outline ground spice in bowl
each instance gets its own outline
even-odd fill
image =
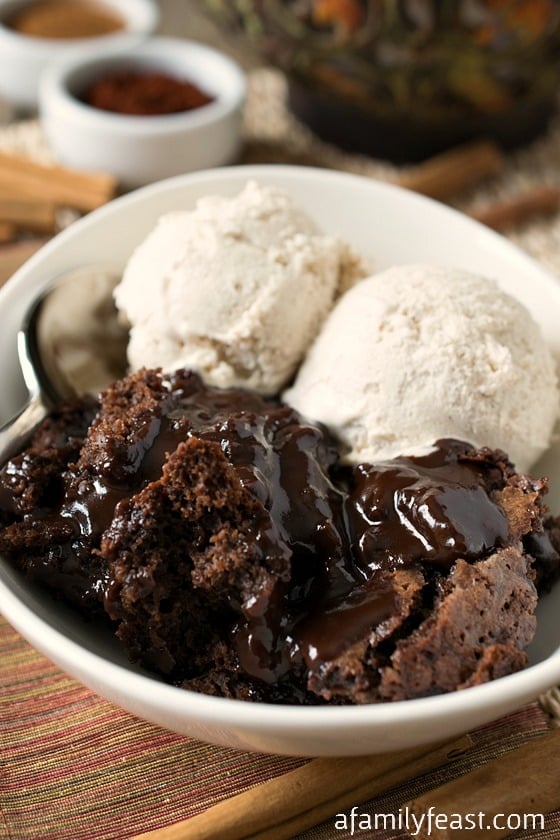
[[[213,98],[190,81],[173,77],[161,71],[141,70],[118,70],[95,81],[82,96],[82,101],[92,107],[125,115],[142,116],[157,116],[194,110],[212,102]]]
[[[101,36],[125,29],[125,20],[112,9],[100,3],[83,0],[38,0],[24,7],[6,20],[5,25],[11,30],[30,37],[54,39],[77,39]]]

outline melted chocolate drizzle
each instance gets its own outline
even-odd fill
[[[477,558],[506,543],[509,529],[504,511],[489,495],[492,477],[486,465],[469,460],[465,457],[470,447],[457,441],[439,440],[429,454],[413,457],[401,457],[374,465],[360,464],[352,471],[345,505],[352,552],[363,569],[384,569],[421,562],[447,571],[458,558]]]

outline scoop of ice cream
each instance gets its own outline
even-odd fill
[[[360,282],[338,301],[310,349],[293,386],[284,395],[286,401],[308,417],[324,422],[350,447],[349,462],[375,461],[420,451],[440,438],[455,437],[479,446],[504,449],[520,470],[527,470],[548,446],[559,405],[555,363],[538,327],[525,308],[491,281],[459,270],[423,265],[395,267]]]
[[[161,366],[166,370],[187,367],[197,370],[207,382],[221,387],[244,386],[266,393],[276,393],[292,376],[333,303],[339,289],[348,286],[360,271],[360,265],[346,244],[336,238],[321,234],[312,220],[285,194],[250,181],[238,196],[231,198],[213,196],[200,199],[193,211],[166,214],[131,257],[115,294],[116,305],[131,327],[128,356],[131,369]]]

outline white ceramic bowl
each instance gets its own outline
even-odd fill
[[[556,354],[560,357],[560,288],[556,280],[506,240],[451,209],[414,194],[366,178],[315,169],[264,166],[231,168],[172,179],[125,196],[82,219],[47,245],[24,266],[0,292],[0,369],[2,422],[21,405],[25,394],[16,356],[16,330],[26,306],[51,277],[81,264],[110,260],[121,266],[164,211],[192,207],[196,199],[207,194],[235,195],[250,177],[287,190],[317,221],[324,230],[341,235],[366,254],[371,254],[378,269],[405,262],[432,262],[465,268],[497,278],[500,285],[525,303],[540,323]],[[518,707],[560,681],[560,584],[538,606],[538,633],[530,651],[531,666],[523,672],[480,686],[441,696],[391,704],[350,707],[284,707],[203,696],[163,684],[127,663],[117,643],[108,635],[83,622],[0,560],[0,610],[29,641],[78,680],[131,712],[177,732],[236,748],[299,755],[349,755],[388,751],[450,737],[498,717]],[[560,510],[560,445],[556,445],[539,466],[551,477],[551,508]]]
[[[125,20],[126,29],[94,38],[72,40],[50,39],[30,37],[13,31],[2,22],[20,8],[29,5],[29,0],[0,0],[0,97],[23,110],[33,110],[37,107],[39,82],[43,72],[53,61],[77,50],[80,56],[97,55],[105,49],[117,50],[138,43],[156,30],[160,17],[157,3],[152,0],[104,0],[104,4],[112,9]]]
[[[246,92],[245,76],[237,64],[221,52],[201,44],[180,39],[155,38],[125,53],[120,51],[98,57],[74,57],[51,66],[45,74],[40,87],[40,115],[48,144],[58,160],[69,167],[110,172],[117,176],[122,187],[128,189],[179,174],[231,163],[236,159],[240,149],[242,108]],[[128,116],[93,108],[79,101],[78,97],[93,80],[109,72],[130,66],[163,70],[171,75],[191,81],[215,99],[210,104],[182,113],[158,116]]]

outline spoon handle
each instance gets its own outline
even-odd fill
[[[0,427],[0,465],[23,448],[29,436],[49,412],[41,394],[35,394],[24,407],[11,421]]]

